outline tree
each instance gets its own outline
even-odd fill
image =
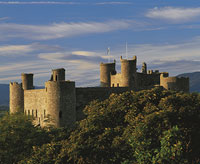
[[[48,136],[47,132],[39,127],[35,127],[32,123],[32,121],[30,117],[25,116],[22,114],[16,113],[18,114],[10,114],[12,115],[7,114],[7,115],[0,119],[0,163],[3,164],[14,164],[23,159],[31,154],[32,148],[34,146],[42,145],[44,143],[50,142],[50,138]]]

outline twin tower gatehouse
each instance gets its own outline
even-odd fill
[[[84,107],[92,101],[96,99],[104,100],[109,97],[111,93],[121,93],[130,90],[138,91],[141,90],[150,89],[156,87],[162,87],[166,89],[171,90],[189,92],[189,78],[168,77],[168,72],[161,72],[161,73],[157,70],[147,70],[147,64],[143,63],[141,72],[137,72],[137,57],[135,56],[129,60],[120,58],[121,64],[121,73],[117,73],[115,66],[116,66],[116,62],[110,63],[100,63],[100,87],[75,87],[75,82],[67,80],[65,80],[65,69],[56,69],[52,70],[52,74],[50,80],[45,83],[45,88],[41,89],[35,89],[33,83],[33,74],[29,74],[21,73],[22,83],[12,82],[10,84],[10,113],[15,113],[20,112],[33,117],[34,119],[34,124],[42,126],[67,127],[73,126],[76,121],[84,118],[84,115],[82,111]]]

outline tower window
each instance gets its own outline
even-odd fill
[[[28,110],[28,115],[30,115],[30,110]]]
[[[36,110],[36,118],[37,116],[37,108]]]
[[[62,118],[62,111],[60,111],[59,114],[59,118]]]

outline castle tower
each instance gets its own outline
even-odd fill
[[[28,74],[23,73],[21,74],[22,82],[22,88],[25,90],[34,89],[33,82],[33,74],[32,73]]]
[[[46,107],[47,113],[45,113],[49,116],[50,120],[49,124],[53,125],[55,127],[61,127],[66,126],[68,127],[73,126],[76,120],[76,99],[75,86],[75,82],[63,81],[49,81],[45,83],[46,97]],[[63,76],[58,76],[61,74],[57,74],[57,80],[61,78],[62,80],[63,78]],[[63,73],[64,70],[60,71]],[[54,72],[56,70],[53,70],[53,74]]]
[[[53,81],[65,81],[65,69],[63,68],[59,68],[61,69],[56,69],[52,70],[53,74]]]
[[[121,65],[121,70],[122,82],[122,86],[125,87],[137,88],[137,84],[136,69],[137,69],[136,67],[137,59],[135,55],[133,58],[134,59],[129,60],[125,59],[122,59],[122,57],[120,57]]]
[[[142,68],[142,73],[147,74],[147,64],[144,62],[143,61]]]
[[[9,95],[10,93],[10,99],[9,103],[10,107],[10,112],[11,114],[20,112],[23,113],[24,111],[24,92],[22,88],[22,85],[17,83],[18,82],[13,82],[15,83],[10,83],[10,87],[8,88],[10,88],[9,93],[10,91]]]
[[[100,66],[100,83],[101,87],[110,87],[111,83],[110,85],[111,75],[111,74],[115,74],[116,73],[115,66],[115,62],[113,63],[101,63]]]

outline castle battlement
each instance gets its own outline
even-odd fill
[[[137,91],[139,90],[150,89],[154,87],[163,87],[166,89],[180,91],[189,92],[189,78],[167,77],[169,76],[168,72],[159,72],[159,70],[147,70],[147,64],[143,63],[141,72],[137,72],[137,57],[135,56],[129,60],[120,58],[121,64],[121,72],[117,73],[115,66],[116,66],[116,62],[110,63],[100,63],[100,81],[101,87],[75,87],[75,81],[65,81],[65,68],[53,69],[52,74],[49,80],[45,82],[45,89],[35,89],[33,83],[33,73],[21,73],[22,83],[12,82],[10,84],[10,113],[15,113],[19,112],[24,113],[33,117],[34,119],[34,124],[39,125],[43,127],[46,126],[51,125],[55,127],[70,127],[74,125],[75,121],[83,119],[85,117],[83,113],[83,108],[87,105],[92,101],[96,99],[103,100],[109,97],[113,93],[122,93],[126,91],[132,90]]]

